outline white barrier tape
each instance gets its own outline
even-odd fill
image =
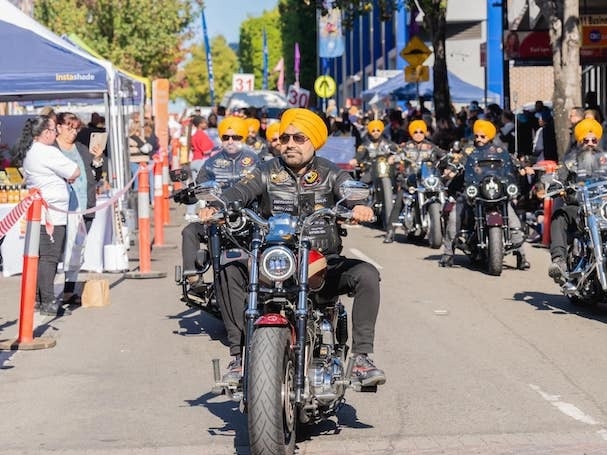
[[[117,202],[117,200],[125,194],[130,188],[140,172],[140,167],[131,179],[125,186],[125,187],[116,192],[109,200],[100,205],[85,210],[79,211],[67,211],[48,204],[48,208],[55,211],[63,213],[83,215],[93,213],[97,211],[105,209]],[[153,170],[153,165],[148,165],[148,172]]]

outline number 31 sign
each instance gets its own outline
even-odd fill
[[[291,107],[298,107],[305,108],[308,106],[310,97],[310,91],[296,86],[294,85],[290,85],[288,90],[287,99],[288,105]]]
[[[233,74],[232,91],[237,92],[248,92],[254,90],[254,74],[242,73]]]

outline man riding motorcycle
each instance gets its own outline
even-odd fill
[[[196,179],[196,184],[215,179],[223,188],[230,186],[252,172],[258,165],[260,161],[256,153],[248,149],[244,143],[248,130],[245,121],[238,117],[225,117],[218,126],[218,131],[221,142],[221,150],[212,157],[206,160],[199,172]],[[199,222],[194,222],[188,224],[182,231],[182,261],[184,270],[195,270],[195,259],[201,243],[206,243],[207,231],[207,226]],[[197,285],[204,287],[204,282],[197,276],[188,277],[191,291],[196,292]]]
[[[412,175],[416,175],[422,162],[429,162],[435,165],[446,153],[427,139],[428,129],[424,120],[415,120],[409,123],[408,129],[411,139],[405,143],[401,152],[404,158],[402,164],[402,168],[397,179],[397,183],[398,187],[394,205],[390,214],[389,221],[386,234],[384,239],[384,243],[393,243],[396,226],[393,224],[398,223],[399,215],[403,208],[403,193],[407,187],[407,179]]]
[[[367,128],[368,133],[364,138],[362,143],[356,150],[355,158],[351,160],[349,164],[362,169],[360,180],[364,183],[370,184],[372,181],[371,168],[367,164],[379,156],[391,156],[397,153],[397,146],[383,135],[385,126],[381,120],[373,120],[368,123]]]
[[[497,158],[510,163],[512,159],[507,150],[494,144],[493,140],[497,131],[495,126],[490,121],[479,119],[473,124],[474,148],[468,153],[464,167],[464,179],[454,181],[461,181],[461,187],[457,190],[460,194],[457,199],[456,206],[449,212],[446,227],[447,231],[443,245],[443,254],[439,262],[439,267],[453,267],[454,242],[449,240],[455,239],[462,226],[462,217],[473,223],[472,208],[461,193],[465,187],[471,183],[466,180],[466,175],[472,175],[474,170],[469,167],[478,160]],[[520,220],[510,202],[507,209],[508,213],[508,225],[512,232],[512,244],[518,246],[514,253],[517,259],[517,267],[520,271],[529,269],[530,265],[525,256],[523,248],[524,239]],[[474,226],[465,226],[471,230]],[[465,211],[468,211],[468,216],[465,216]],[[514,165],[510,166],[514,169]]]
[[[350,175],[328,160],[314,154],[326,142],[328,135],[326,124],[319,116],[306,109],[292,108],[284,112],[280,124],[281,156],[263,164],[244,179],[222,193],[221,198],[227,203],[240,201],[245,204],[258,198],[262,217],[279,213],[308,214],[322,207],[331,207],[340,198],[339,187],[343,182],[351,179]],[[379,273],[373,265],[357,259],[351,259],[340,255],[342,247],[338,225],[324,223],[317,225],[309,237],[313,247],[318,250],[327,258],[328,266],[326,282],[320,293],[323,298],[348,293],[354,295],[352,325],[353,329],[352,352],[356,355],[351,377],[366,386],[382,385],[386,379],[384,372],[375,366],[368,355],[373,352],[375,325],[379,309]],[[229,263],[222,271],[219,301],[228,336],[228,342],[233,359],[228,366],[228,372],[223,378],[223,382],[238,384],[242,370],[242,347],[244,339],[244,311],[246,306],[248,274],[245,265],[238,263]],[[353,208],[354,221],[367,222],[373,219],[372,208],[362,205],[358,205]],[[200,218],[207,221],[217,210],[214,206],[208,206],[200,210]]]
[[[607,168],[607,161],[603,151],[598,146],[603,130],[600,124],[595,119],[587,118],[578,123],[573,130],[578,146],[573,148],[564,158],[564,165],[558,170],[558,180],[562,182],[576,181],[574,179],[589,176],[597,170]],[[558,284],[564,284],[567,279],[568,273],[566,261],[567,249],[569,244],[568,235],[578,229],[578,219],[579,207],[575,197],[565,197],[565,205],[553,212],[550,228],[551,241],[550,250],[552,261],[547,274]]]

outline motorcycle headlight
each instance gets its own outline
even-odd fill
[[[425,188],[431,191],[432,191],[436,190],[439,184],[439,179],[435,176],[429,176],[423,180],[423,184]]]
[[[472,186],[468,186],[465,191],[468,198],[475,198],[478,194],[478,189],[476,186],[470,185]]]
[[[501,195],[501,187],[502,187],[501,183],[492,178],[483,181],[481,185],[481,193],[484,198],[491,200],[499,198]]]
[[[379,160],[377,165],[378,173],[382,175],[387,174],[389,171],[389,165],[386,159],[382,159],[380,160]]]
[[[269,248],[262,253],[260,262],[261,268],[261,272],[269,281],[284,281],[294,274],[296,261],[294,254],[288,248],[281,246],[275,246]]]
[[[513,198],[513,197],[517,196],[518,192],[518,188],[516,184],[509,184],[506,189],[506,193],[507,193],[509,197]]]

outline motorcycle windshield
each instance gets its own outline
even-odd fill
[[[477,185],[487,176],[491,175],[499,178],[503,182],[511,182],[515,174],[511,161],[493,158],[486,158],[482,159],[473,160],[467,159],[464,178],[467,185],[473,184]]]

